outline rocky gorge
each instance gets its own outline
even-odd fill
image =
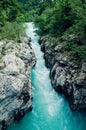
[[[31,111],[32,109],[32,95],[31,78],[31,70],[34,65],[35,65],[36,61],[36,59],[33,51],[30,44],[31,39],[28,37],[22,37],[19,41],[18,43],[17,43],[13,41],[0,41],[0,130],[3,130],[7,128],[13,121],[17,121],[21,119],[25,114],[27,111]]]
[[[50,67],[50,76],[52,85],[55,90],[65,95],[65,96],[69,102],[70,108],[73,110],[86,110],[86,62],[82,62],[81,65],[78,65],[70,61],[67,55],[64,55],[63,50],[63,46],[59,42],[54,46],[50,47],[50,43],[48,39],[41,37],[39,42],[41,45],[41,49],[44,53],[44,57],[46,62],[46,65],[49,69]]]

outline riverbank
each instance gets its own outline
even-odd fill
[[[15,122],[7,129],[10,130],[49,130],[71,130],[85,130],[86,128],[86,114],[84,113],[74,112],[70,110],[68,103],[65,99],[64,96],[59,94],[60,93],[55,92],[51,84],[51,81],[49,77],[50,70],[45,66],[45,62],[44,57],[43,59],[44,54],[41,50],[41,47],[38,42],[39,38],[39,37],[34,31],[38,28],[35,28],[33,23],[27,23],[27,29],[26,31],[28,36],[30,36],[32,40],[31,41],[31,45],[34,51],[36,58],[37,61],[35,67],[34,66],[31,72],[31,76],[33,95],[33,108],[32,112],[26,114],[24,117],[19,123]]]
[[[50,43],[48,39],[44,38],[41,38],[39,42],[41,45],[41,49],[44,53],[44,57],[46,62],[46,66],[51,69],[50,74],[50,76],[52,85],[56,91],[57,91],[64,94],[69,102],[70,108],[73,110],[86,110],[86,62],[81,62],[83,63],[78,64],[71,62],[68,56],[66,55],[64,55],[63,50],[64,49],[61,43],[58,40],[58,43],[54,45],[54,46],[50,47],[51,44],[53,45],[52,43]]]
[[[31,70],[34,65],[35,65],[36,61],[36,59],[33,51],[30,44],[31,39],[28,37],[22,37],[18,43],[16,43],[13,41],[0,41],[0,130],[3,130],[7,128],[13,121],[17,121],[21,119],[25,114],[27,111],[31,111],[32,109],[32,94],[31,77]]]

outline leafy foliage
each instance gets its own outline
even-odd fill
[[[49,35],[49,37],[55,37],[57,40],[60,37],[65,37],[65,40],[63,40],[64,42],[61,41],[60,44],[64,44],[65,46],[64,52],[67,52],[68,50],[69,57],[74,60],[78,60],[77,59],[80,61],[85,60],[86,62],[86,1],[84,0],[54,0],[50,5],[47,0],[42,3],[40,10],[42,10],[39,16],[37,17],[36,17],[35,21],[37,25],[40,29],[38,33],[44,36],[45,35]],[[73,36],[72,38],[68,38],[71,36]],[[47,2],[47,5],[46,3]],[[55,44],[56,46],[56,43]]]
[[[22,5],[17,1],[19,0],[2,0],[4,1],[0,1],[0,39],[5,39],[3,38],[7,39],[16,40],[16,41],[18,40],[20,35],[22,35],[24,31],[22,29],[23,25],[22,27],[22,23],[23,23],[25,19],[24,16],[24,12],[22,8]]]
[[[86,62],[86,0],[2,0],[4,1],[0,1],[0,39],[3,38],[16,40],[16,42],[19,38],[21,36],[25,33],[24,32],[22,28],[23,25],[22,24],[25,20],[26,22],[30,21],[34,21],[39,28],[38,33],[42,36],[48,36],[51,41],[53,41],[51,47],[57,46],[56,45],[56,41],[59,41],[56,39],[63,39],[59,43],[64,45],[64,54],[66,51],[71,60],[76,60],[78,59],[80,61],[85,60]]]
[[[5,22],[7,23],[0,29],[1,34],[0,35],[0,39],[4,39],[13,40],[17,42],[20,38],[21,37],[25,35],[24,29],[22,25],[23,24],[20,24],[16,22],[11,22],[13,23],[9,22]]]

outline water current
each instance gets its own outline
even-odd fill
[[[57,93],[56,93],[52,87],[51,82],[49,76],[49,69],[47,69],[45,65],[45,61],[43,57],[43,52],[41,52],[41,50],[40,46],[38,42],[39,38],[39,36],[34,32],[36,29],[33,24],[34,23],[27,23],[27,29],[26,31],[28,36],[30,36],[32,40],[31,43],[31,45],[34,51],[36,56],[37,62],[35,67],[33,67],[31,75],[32,80],[33,94],[33,108],[32,112],[26,114],[24,118],[19,122],[18,123],[14,123],[7,129],[10,130],[86,130],[86,115],[84,112],[83,114],[78,112],[72,112],[69,107],[68,103],[64,97],[64,96]]]

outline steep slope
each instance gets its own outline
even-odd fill
[[[23,37],[22,39],[21,37],[20,43],[15,43],[12,41],[7,42],[3,41],[0,41],[0,58],[1,56],[0,63],[0,130],[3,130],[15,120],[19,120],[24,116],[27,111],[31,111],[32,109],[32,92],[31,81],[31,77],[30,75],[32,67],[34,66],[36,61],[34,53],[31,47],[30,42],[31,39],[27,37]]]
[[[49,47],[50,43],[48,40],[42,39],[40,41],[42,51],[44,52],[44,57],[46,61],[46,66],[50,68],[51,69],[50,76],[52,84],[56,91],[57,91],[64,94],[68,100],[69,102],[69,104],[72,110],[78,110],[85,109],[86,111],[86,62],[82,62],[81,65],[75,64],[69,60],[68,56],[63,54],[63,46],[60,44],[58,44],[51,48]]]

